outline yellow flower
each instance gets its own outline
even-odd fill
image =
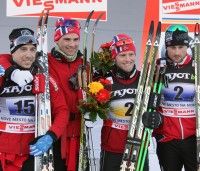
[[[97,94],[100,90],[104,88],[104,87],[100,82],[94,81],[95,82],[91,82],[88,86],[89,88],[89,92],[93,94]]]

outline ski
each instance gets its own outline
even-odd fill
[[[92,16],[94,12],[94,10],[90,12],[85,22],[84,28],[83,41],[83,65],[79,68],[78,73],[78,78],[79,86],[81,89],[83,97],[83,100],[86,100],[86,92],[84,91],[87,87],[88,83],[87,64],[87,45],[86,45],[88,37],[89,29],[89,24]],[[88,157],[88,151],[86,143],[86,134],[85,121],[83,115],[81,115],[81,124],[80,141],[79,157],[78,170],[79,171],[85,171],[87,167]]]
[[[47,52],[48,54],[47,39],[47,27],[49,11],[44,12],[43,10],[39,18],[37,32],[37,39],[38,43],[37,48],[37,54],[36,61],[38,65],[38,72],[36,75],[35,82],[34,80],[35,86],[41,87],[40,82],[44,81],[44,86],[43,91],[38,94],[36,94],[36,127],[35,136],[37,137],[45,134],[48,130],[51,124],[51,116],[50,95],[49,82],[48,63],[48,59]],[[53,152],[52,147],[50,150],[39,157],[35,157],[35,165],[34,170],[37,171],[39,170],[44,171],[54,171],[53,160]]]
[[[166,67],[166,59],[159,59],[159,63],[156,67],[155,77],[153,82],[153,93],[154,95],[151,103],[150,101],[148,105],[148,109],[147,111],[151,112],[155,111],[156,108],[159,103],[160,95],[163,84],[163,80]],[[142,141],[140,149],[138,158],[136,171],[143,171],[147,153],[149,144],[150,143],[150,139],[152,135],[153,130],[148,128],[144,128],[144,132],[142,137]]]
[[[195,97],[196,115],[196,131],[197,149],[197,155],[198,171],[200,170],[200,77],[199,79],[200,73],[200,27],[198,23],[196,23],[194,33],[194,51],[193,49],[194,54],[194,58],[195,76],[195,93],[196,91]]]
[[[135,171],[136,169],[137,161],[140,148],[142,139],[143,131],[144,127],[142,123],[142,114],[147,110],[149,98],[155,70],[156,62],[156,58],[159,47],[160,38],[161,32],[161,24],[159,21],[158,24],[156,32],[156,36],[152,47],[153,34],[154,30],[150,28],[154,26],[150,26],[149,34],[150,36],[150,40],[148,37],[146,48],[147,49],[145,55],[140,77],[138,85],[136,97],[134,101],[134,105],[130,123],[129,128],[126,145],[125,148],[121,167],[121,171],[126,171],[124,170],[129,169],[131,171]]]
[[[82,89],[86,89],[87,87],[88,82],[87,75],[87,70],[86,72],[87,64],[87,60],[88,62],[87,55],[87,46],[86,44],[88,39],[89,27],[90,21],[92,16],[94,12],[94,10],[92,10],[89,14],[85,22],[84,28],[83,41],[83,64],[79,69],[78,76],[79,74],[79,85]],[[84,94],[83,99],[87,98],[86,97],[84,92]]]
[[[101,19],[104,14],[104,12],[103,12],[101,13],[100,13],[93,26],[92,30],[92,34],[91,49],[91,55],[90,59],[93,59],[94,55],[94,47],[95,37],[97,25],[100,19]],[[93,66],[91,60],[90,61],[90,69],[89,78],[89,82],[93,81],[92,80],[93,70]]]
[[[88,155],[89,169],[91,171],[93,170],[96,171],[98,170],[97,167],[95,159],[94,148],[92,134],[92,130],[91,130],[92,128],[85,126],[86,136],[86,147],[88,151]],[[94,55],[94,46],[96,30],[99,20],[101,19],[104,14],[103,11],[102,14],[101,12],[95,21],[94,24],[92,28],[92,33],[91,37],[92,35],[91,46],[91,53],[90,60]],[[93,67],[91,59],[90,61],[89,72],[88,76],[89,74],[89,83],[92,82],[93,72]]]
[[[83,59],[83,65],[86,65],[87,63],[87,45],[86,45],[88,37],[89,29],[89,24],[92,16],[94,12],[94,10],[92,10],[89,14],[86,20],[84,27],[83,42],[83,57],[84,61]]]
[[[139,107],[142,96],[142,94],[144,87],[147,70],[148,64],[148,59],[149,57],[152,44],[152,41],[154,29],[154,23],[152,20],[150,26],[147,40],[146,44],[146,48],[144,57],[141,70],[141,74],[139,80],[138,86],[137,93],[136,97],[134,101],[134,110],[138,112],[139,111]],[[128,138],[134,136],[135,128],[137,120],[137,112],[136,114],[132,114],[130,124],[132,127],[132,131],[134,132],[131,132],[131,128],[128,133],[127,140],[125,147],[120,170],[122,171],[126,171],[127,166],[128,168],[129,163],[129,159],[131,152],[132,148],[132,144],[129,140]]]
[[[130,164],[134,166],[137,165],[139,150],[140,150],[142,137],[143,136],[144,126],[142,122],[142,114],[148,110],[148,107],[149,99],[152,87],[153,80],[155,72],[156,64],[156,59],[158,52],[160,40],[161,30],[161,22],[158,22],[156,33],[156,36],[153,44],[151,56],[150,63],[148,70],[147,78],[146,79],[144,91],[138,117],[136,130],[135,133],[134,137],[133,142],[132,156],[131,159],[135,159],[134,162],[130,162],[132,163]],[[139,170],[136,167],[137,171]]]

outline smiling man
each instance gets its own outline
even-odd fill
[[[51,105],[52,123],[47,133],[42,136],[37,138],[32,144],[31,149],[28,144],[33,141],[35,136],[35,118],[37,113],[38,105],[36,108],[36,98],[33,90],[35,74],[37,73],[38,68],[35,64],[36,56],[36,50],[37,42],[34,36],[33,30],[26,28],[14,28],[9,35],[10,45],[10,50],[11,54],[1,54],[0,57],[0,126],[0,171],[34,171],[34,161],[31,155],[36,156],[41,155],[49,149],[53,144],[63,133],[67,123],[67,109],[62,91],[56,81],[50,76],[49,84],[50,88]],[[55,166],[55,170],[58,170]]]
[[[60,83],[64,91],[64,95],[66,99],[66,104],[69,108],[69,121],[67,126],[66,124],[66,138],[61,140],[61,142],[57,144],[59,149],[61,148],[61,157],[66,166],[65,166],[67,171],[74,171],[77,169],[78,163],[79,145],[81,118],[80,112],[78,108],[79,101],[82,97],[80,89],[78,85],[77,79],[77,73],[79,69],[83,63],[83,56],[79,49],[80,39],[80,25],[78,21],[73,19],[65,18],[60,18],[56,21],[55,28],[55,32],[54,37],[55,47],[51,50],[51,54],[49,54],[49,65],[50,73],[56,77]]]
[[[134,105],[134,99],[136,96],[137,89],[140,73],[137,69],[135,64],[136,60],[136,49],[133,40],[129,35],[125,34],[118,34],[113,37],[112,42],[106,44],[111,47],[105,47],[111,49],[111,56],[114,62],[114,65],[111,70],[106,77],[106,78],[110,80],[112,84],[111,85],[112,93],[110,105],[111,105],[108,117],[104,122],[101,132],[101,156],[100,171],[119,171],[122,160],[124,150],[126,142],[129,127],[131,116],[131,112]],[[144,171],[148,171],[148,159],[145,163]],[[100,47],[102,48],[104,44]]]

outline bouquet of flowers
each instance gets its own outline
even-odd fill
[[[99,81],[94,81],[89,84],[87,90],[85,90],[86,92],[87,97],[86,100],[81,100],[79,106],[79,108],[82,114],[89,113],[89,117],[93,122],[96,121],[97,115],[102,119],[106,119],[109,111],[110,103],[111,93],[109,89],[111,84],[109,80],[105,79],[99,79]]]
[[[114,60],[112,59],[111,52],[109,46],[110,48],[110,42],[106,43],[101,46],[101,51],[97,52],[93,52],[95,53],[91,56],[91,61],[92,65],[95,69],[96,71],[101,72],[104,77],[108,71],[109,72],[114,64]]]

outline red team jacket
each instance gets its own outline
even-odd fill
[[[158,128],[154,130],[154,135],[159,142],[165,142],[170,141],[174,139],[178,140],[182,140],[187,138],[196,134],[196,116],[194,99],[195,95],[194,80],[194,67],[192,61],[192,59],[188,54],[183,62],[184,63],[176,67],[171,65],[167,65],[165,74],[168,78],[168,87],[163,87],[161,94],[161,104],[159,108],[160,113],[164,116],[164,120],[162,125]]]
[[[111,109],[108,118],[109,119],[104,120],[104,122],[101,133],[101,148],[106,151],[117,153],[123,153],[124,151],[125,146],[128,132],[128,127],[130,120],[130,115],[129,110],[133,107],[134,103],[134,99],[136,95],[138,82],[139,78],[139,71],[137,71],[133,77],[129,79],[125,79],[119,78],[115,75],[111,75],[111,77],[106,77],[111,81],[112,85],[112,90]]]
[[[82,94],[79,88],[78,90],[73,89],[69,81],[71,77],[76,75],[79,67],[81,66],[83,62],[81,53],[78,53],[78,56],[75,61],[71,62],[67,62],[64,58],[56,57],[51,54],[49,54],[49,71],[51,75],[56,77],[58,80],[64,92],[66,103],[69,109],[69,121],[67,127],[65,131],[65,135],[66,137],[62,139],[62,157],[66,159],[66,165],[68,166],[68,170],[75,170],[75,168],[77,164],[77,158],[79,151],[79,145],[80,139],[79,141],[80,133],[80,113],[78,109],[79,100],[82,99]]]
[[[57,138],[61,137],[64,131],[67,124],[68,111],[62,91],[59,87],[55,80],[52,77],[50,80],[50,89],[51,107],[52,121],[53,119],[52,125],[50,128],[51,132],[52,131],[56,134]],[[0,132],[0,152],[20,155],[29,154],[29,144],[34,138],[34,132],[32,133],[16,133]],[[6,69],[12,65],[11,59],[11,55],[1,55],[0,58],[0,65],[4,67]],[[5,80],[4,76],[0,77],[0,86],[2,89],[4,84],[4,78]],[[13,83],[16,85],[10,85],[13,86],[18,87],[17,84]],[[34,94],[31,95],[34,96]],[[19,98],[20,100],[20,95]]]

